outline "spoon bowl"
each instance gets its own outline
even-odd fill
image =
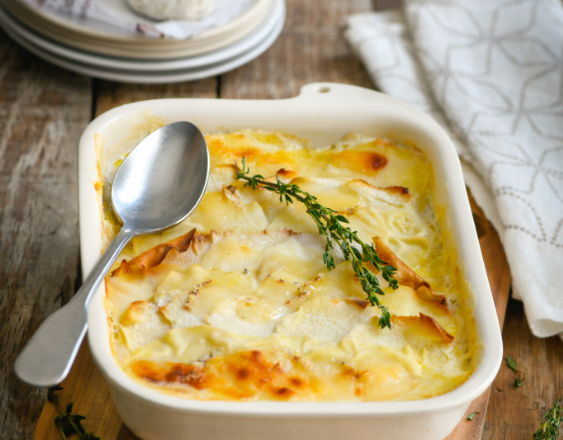
[[[207,146],[203,135],[197,127],[188,122],[175,122],[155,131],[142,141],[126,158],[115,176],[111,191],[114,210],[125,226],[138,231],[150,232],[164,229],[180,222],[190,214],[199,203],[206,187],[209,170],[209,156]]]
[[[114,210],[123,224],[121,230],[108,247],[79,290],[67,304],[47,318],[35,333],[19,355],[14,366],[15,373],[22,381],[35,386],[51,386],[59,384],[68,374],[85,334],[87,326],[86,311],[90,300],[121,251],[133,237],[145,233],[158,231],[176,225],[192,213],[202,199],[208,180],[210,164],[209,154],[205,140],[199,129],[189,122],[175,122],[157,130],[145,138],[124,160],[114,179],[111,193]]]

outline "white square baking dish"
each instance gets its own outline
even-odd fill
[[[262,438],[286,440],[310,438],[337,439],[441,440],[451,432],[463,416],[470,403],[487,389],[494,379],[502,361],[502,340],[494,305],[468,201],[459,160],[451,142],[439,125],[422,112],[392,97],[366,89],[342,84],[318,83],[303,87],[298,97],[284,100],[262,100],[167,99],[138,102],[113,109],[96,118],[86,129],[80,141],[79,156],[80,235],[83,272],[87,276],[103,250],[101,203],[95,186],[101,180],[98,155],[103,146],[122,142],[134,144],[147,134],[146,126],[158,119],[167,123],[182,120],[193,121],[204,133],[245,128],[280,131],[305,137],[316,143],[327,145],[336,141],[349,132],[388,138],[399,142],[413,144],[425,151],[434,166],[436,184],[435,201],[447,207],[446,224],[458,246],[459,258],[474,294],[474,309],[477,331],[483,344],[479,366],[466,383],[443,395],[418,401],[352,403],[348,402],[303,403],[263,401],[251,402],[198,401],[169,396],[135,382],[116,363],[110,345],[110,332],[103,302],[104,288],[97,292],[88,309],[88,338],[93,358],[109,384],[116,407],[126,425],[139,437],[146,440],[214,439],[247,440]]]

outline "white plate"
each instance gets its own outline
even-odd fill
[[[94,54],[69,47],[43,37],[26,27],[0,7],[0,24],[19,36],[29,44],[50,54],[80,63],[103,68],[141,72],[166,71],[197,68],[219,63],[236,57],[256,46],[270,35],[280,20],[282,9],[280,3],[273,1],[270,6],[265,20],[252,32],[241,40],[225,48],[199,56],[187,57],[182,59],[155,61],[122,59]]]
[[[197,37],[182,40],[169,38],[154,38],[141,35],[129,35],[120,39],[110,32],[100,32],[96,35],[85,31],[88,27],[70,26],[65,26],[57,21],[47,20],[48,14],[38,12],[36,8],[31,7],[21,0],[0,0],[0,5],[21,23],[34,30],[38,35],[46,37],[59,43],[77,49],[106,56],[152,60],[171,59],[199,55],[215,51],[233,44],[252,32],[264,21],[268,12],[274,0],[258,0],[248,13],[226,25],[205,32]],[[114,0],[121,3],[126,0]],[[88,24],[88,19],[83,21]]]
[[[23,0],[1,0],[2,4],[16,11],[24,17],[34,20],[38,23],[81,35],[94,39],[100,39],[106,41],[118,41],[137,44],[153,43],[163,46],[167,44],[181,43],[183,40],[162,39],[133,34],[127,31],[95,19],[89,18],[84,19],[79,17],[67,15],[63,12],[46,10],[32,6]],[[203,40],[220,36],[227,35],[235,29],[241,26],[249,26],[263,3],[268,0],[256,0],[252,6],[238,17],[226,24],[206,31],[190,40]],[[157,22],[138,15],[129,8],[125,0],[98,0],[112,15],[125,21],[155,23]],[[190,43],[187,39],[185,42]]]
[[[271,46],[280,34],[285,21],[286,11],[284,0],[274,0],[278,7],[282,9],[278,21],[269,35],[261,42],[246,52],[234,58],[218,63],[191,69],[166,71],[162,72],[145,73],[123,70],[96,67],[86,63],[81,63],[47,52],[24,39],[6,27],[4,29],[16,42],[31,52],[47,61],[64,68],[78,73],[103,79],[129,83],[135,83],[156,84],[192,81],[218,75],[232,70],[245,64],[259,56]]]

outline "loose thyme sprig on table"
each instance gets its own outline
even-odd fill
[[[544,414],[538,430],[533,436],[533,440],[556,440],[559,435],[559,431],[561,424],[563,420],[563,409],[561,404],[562,400],[560,398],[555,404],[553,408],[548,410]]]
[[[68,436],[75,434],[78,434],[81,440],[100,440],[100,438],[91,433],[87,433],[82,425],[81,421],[87,418],[81,415],[73,414],[72,413],[73,402],[67,405],[66,409],[62,408],[55,393],[55,392],[64,389],[60,386],[56,386],[49,388],[47,396],[48,401],[54,404],[57,408],[59,412],[59,416],[56,417],[54,421],[55,425],[59,428],[63,440],[67,440]]]
[[[320,234],[326,238],[327,242],[323,259],[329,271],[336,267],[332,253],[334,246],[333,242],[342,250],[345,259],[350,261],[364,291],[372,306],[377,306],[381,311],[379,322],[380,328],[391,327],[390,312],[380,301],[377,295],[384,295],[377,277],[365,264],[370,263],[378,270],[393,289],[398,289],[398,281],[392,277],[397,269],[380,259],[373,244],[366,244],[358,237],[357,232],[353,231],[342,223],[350,223],[347,219],[332,209],[323,206],[319,204],[316,197],[302,190],[296,184],[285,184],[276,175],[276,183],[266,181],[262,175],[249,176],[250,169],[246,167],[246,159],[242,158],[242,170],[235,161],[237,179],[246,180],[245,186],[249,186],[254,190],[259,186],[280,195],[280,202],[293,203],[294,198],[305,205],[308,213],[316,223]],[[361,253],[353,244],[355,243],[361,247]]]
[[[515,361],[509,356],[506,357],[507,365],[508,367],[514,371],[517,376],[515,379],[513,387],[515,389],[523,386],[525,379],[525,372],[519,370],[516,361]]]

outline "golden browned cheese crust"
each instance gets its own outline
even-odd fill
[[[477,365],[480,344],[476,336],[473,314],[473,295],[464,279],[452,238],[444,225],[443,210],[434,200],[433,166],[419,149],[350,133],[334,145],[318,147],[294,136],[245,130],[206,136],[211,158],[211,173],[208,188],[200,205],[184,222],[164,232],[137,238],[123,251],[106,282],[106,308],[110,317],[113,351],[120,365],[134,380],[167,394],[205,400],[373,401],[422,399],[448,392],[467,380]],[[323,262],[324,240],[302,205],[280,203],[278,195],[260,188],[253,190],[235,179],[235,161],[240,163],[244,156],[251,173],[292,183],[318,197],[320,203],[346,216],[352,228],[365,243],[373,242],[381,258],[397,268],[398,290],[393,290],[381,279],[385,294],[381,299],[392,315],[392,329],[378,327],[379,309],[370,305],[349,262],[335,252],[336,268],[329,272]],[[127,151],[105,144],[103,171],[106,182],[111,180]],[[106,209],[104,230],[109,231],[107,239],[119,228],[110,209]]]

